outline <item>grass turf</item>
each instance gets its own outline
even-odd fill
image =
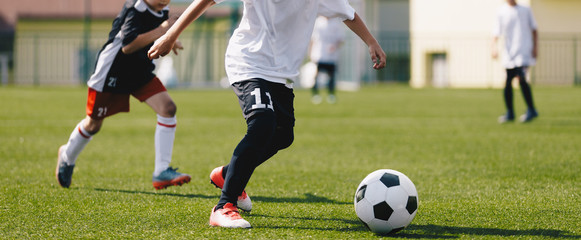
[[[295,142],[256,170],[246,190],[255,204],[252,213],[243,215],[254,227],[248,231],[208,227],[209,213],[221,193],[209,183],[208,175],[214,167],[228,163],[232,151],[244,133],[245,127],[235,95],[231,91],[215,90],[170,90],[171,94],[178,106],[178,124],[172,165],[193,176],[190,184],[158,191],[151,186],[151,174],[153,170],[155,115],[146,105],[133,100],[131,113],[117,115],[106,120],[103,128],[79,157],[70,189],[61,189],[54,176],[57,148],[66,142],[71,131],[84,116],[86,90],[81,88],[0,87],[0,239],[52,238],[137,239],[279,239],[283,238],[346,239],[381,238],[367,230],[358,220],[353,208],[353,194],[360,181],[375,169],[390,168],[403,172],[413,180],[419,193],[419,212],[409,227],[392,238],[456,239],[577,239],[581,238],[581,88],[534,88],[534,94],[541,117],[530,124],[496,124],[496,118],[504,111],[500,89],[443,90],[431,89],[416,90],[398,86],[367,87],[357,92],[339,92],[337,105],[311,105],[308,90],[297,90],[295,104],[297,120]],[[518,112],[525,112],[521,95],[515,91],[515,101]]]

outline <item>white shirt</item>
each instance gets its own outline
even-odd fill
[[[295,79],[299,74],[299,68],[307,52],[316,17],[320,15],[331,17],[336,17],[343,20],[354,19],[355,11],[349,4],[347,0],[241,0],[244,5],[243,15],[240,24],[233,34],[229,42],[225,58],[225,66],[230,84],[254,78],[260,78],[273,82],[285,84],[291,89]],[[217,3],[223,2],[225,0],[213,0]]]
[[[497,22],[494,29],[493,34],[496,37],[504,36],[505,42],[504,51],[502,57],[502,61],[505,68],[510,69],[517,67],[530,66],[534,65],[536,61],[532,54],[533,52],[533,37],[532,32],[537,29],[537,24],[529,7],[519,5],[513,6],[506,4],[500,8],[497,15]]]
[[[337,18],[328,18],[321,16],[316,20],[312,37],[312,42],[310,58],[313,62],[322,63],[328,63],[333,64],[339,60],[339,48],[344,40],[345,36],[344,28],[345,26],[341,20]]]

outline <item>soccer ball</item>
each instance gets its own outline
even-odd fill
[[[373,232],[380,234],[390,234],[398,232],[408,226],[416,215],[418,207],[418,195],[414,184],[407,176],[400,172],[389,169],[382,169],[370,173],[359,185],[356,191],[354,199],[355,211],[360,220]]]

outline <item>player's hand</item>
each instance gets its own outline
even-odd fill
[[[373,45],[369,46],[369,51],[371,58],[373,62],[374,63],[373,68],[377,70],[384,68],[386,65],[386,54],[378,43]]]
[[[497,59],[498,57],[498,50],[495,48],[493,48],[491,54],[493,59]]]
[[[176,41],[169,39],[167,35],[164,35],[154,42],[153,46],[149,49],[148,53],[148,57],[151,59],[156,59],[160,57],[162,57],[168,54],[174,47]]]
[[[174,45],[172,49],[175,55],[178,55],[178,50],[182,50],[184,49],[182,43],[178,40],[177,40]]]

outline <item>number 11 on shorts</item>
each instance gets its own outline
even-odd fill
[[[255,98],[255,104],[252,105],[252,109],[265,108],[267,108],[273,110],[273,105],[271,97],[269,92],[265,92],[265,94],[268,98],[269,103],[267,104],[262,103],[262,97],[261,93],[260,88],[255,88],[251,93]]]

